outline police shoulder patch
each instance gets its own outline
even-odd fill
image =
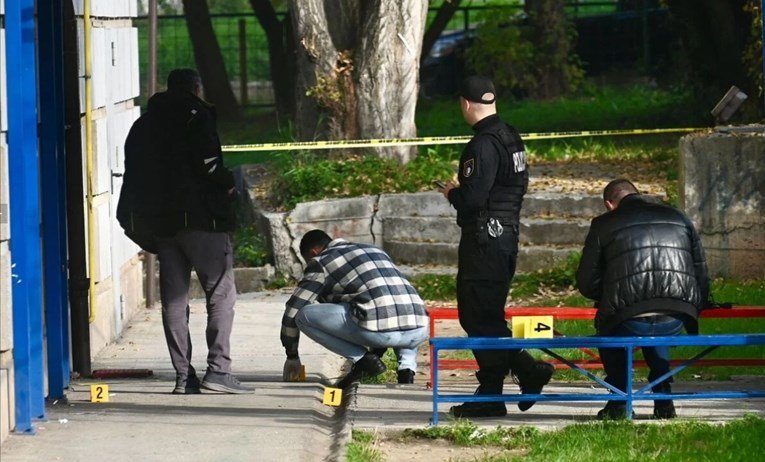
[[[469,177],[474,173],[475,169],[475,158],[471,158],[471,159],[466,160],[463,165],[463,177],[467,178],[468,177]]]

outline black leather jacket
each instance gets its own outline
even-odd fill
[[[698,312],[707,299],[709,290],[707,269],[702,246],[695,228],[685,215],[672,207],[647,201],[637,193],[623,198],[618,208],[597,217],[592,221],[577,274],[578,289],[585,296],[597,301],[596,325],[599,333],[606,334],[621,322],[638,315],[655,312],[673,315],[683,320],[689,333],[698,333]]]

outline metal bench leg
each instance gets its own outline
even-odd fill
[[[626,393],[610,384],[569,360],[554,352],[546,348],[540,350],[567,365],[572,369],[577,371],[604,387],[608,390],[618,395],[626,396]]]
[[[438,382],[438,355],[439,351],[438,348],[433,347],[432,351],[433,353],[431,357],[432,372],[432,376],[433,404],[433,410],[432,425],[437,427],[438,423],[438,395],[439,391]]]
[[[627,396],[626,405],[626,417],[628,420],[632,420],[633,404],[633,350],[631,346],[625,348],[626,353],[627,365],[626,370],[627,368],[626,392]]]

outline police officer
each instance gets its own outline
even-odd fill
[[[460,105],[465,121],[472,126],[475,134],[462,153],[458,173],[459,185],[449,182],[440,190],[457,211],[457,223],[462,230],[458,253],[457,297],[460,324],[470,337],[503,337],[512,335],[504,316],[504,307],[516,266],[519,230],[519,216],[523,198],[528,186],[528,172],[524,144],[517,130],[500,119],[496,112],[494,84],[487,77],[471,76],[463,82],[460,93]],[[479,366],[477,374],[479,386],[475,394],[502,394],[504,377],[511,371],[517,379],[522,393],[538,394],[549,381],[554,369],[551,364],[535,360],[524,350],[496,351],[473,351]],[[465,403],[451,408],[450,412],[456,417],[495,417],[507,415],[504,402],[486,402],[482,403]],[[534,405],[533,401],[518,402],[519,410],[524,411]]]

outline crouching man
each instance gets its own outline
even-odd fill
[[[674,208],[645,200],[630,181],[618,179],[607,184],[603,196],[607,212],[592,221],[577,274],[578,289],[583,295],[597,301],[596,329],[601,336],[662,336],[679,334],[684,326],[689,333],[698,333],[697,321],[699,310],[708,297],[709,285],[703,249],[696,230],[686,216]],[[626,388],[626,352],[622,349],[599,349],[606,374],[606,382],[621,390]],[[657,379],[669,371],[669,347],[643,347],[643,353],[649,369],[649,382]],[[626,404],[622,401],[610,401],[598,414],[599,418],[624,418],[626,413]],[[654,417],[659,418],[672,418],[677,415],[671,400],[655,400]],[[659,393],[671,393],[671,378],[654,386],[651,391]]]
[[[377,376],[387,369],[372,349],[395,348],[399,357],[399,383],[403,375],[413,377],[416,366],[416,348],[428,338],[428,317],[420,296],[393,263],[388,255],[380,249],[371,245],[351,243],[342,239],[333,240],[322,230],[312,230],[304,235],[300,244],[300,252],[307,264],[304,275],[287,304],[282,322],[281,339],[287,355],[283,376],[284,381],[297,380],[301,366],[298,351],[299,332],[303,333],[326,348],[352,361],[353,365],[349,373],[335,384],[339,388],[344,388],[364,377]]]

